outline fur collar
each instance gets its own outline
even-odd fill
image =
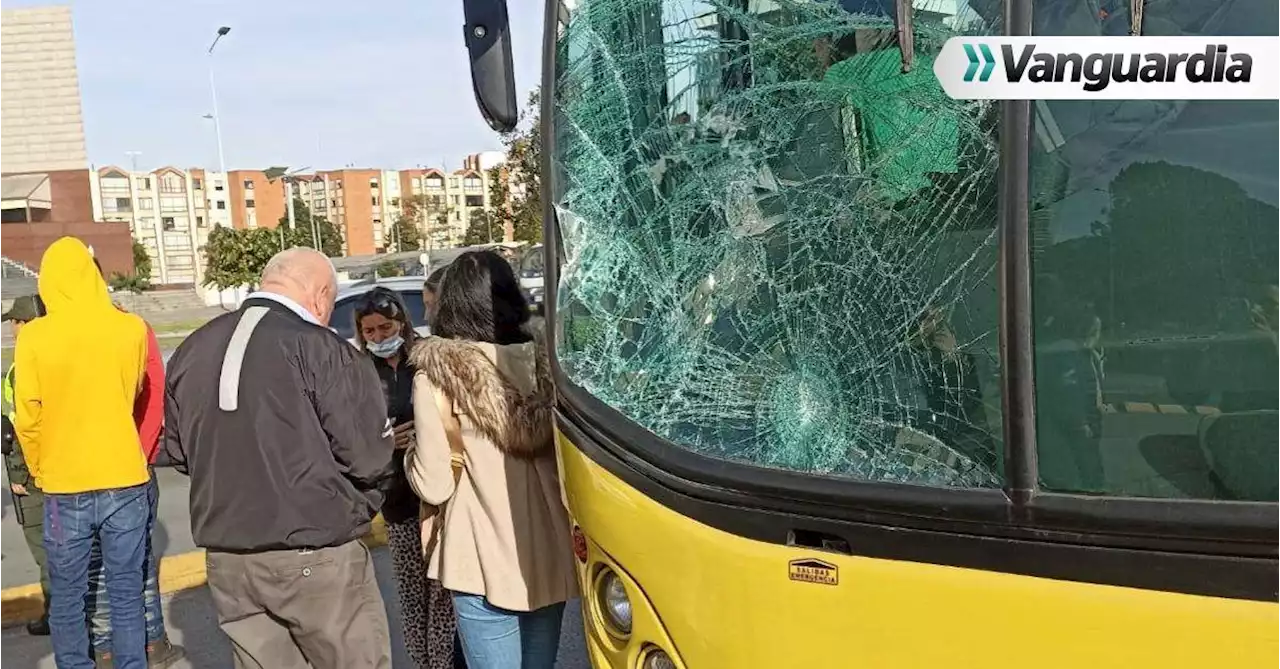
[[[533,457],[543,454],[552,447],[554,393],[541,328],[532,327],[536,385],[527,395],[507,380],[478,344],[470,341],[428,337],[417,342],[412,349],[410,360],[418,374],[423,374],[452,401],[459,413],[467,415],[478,431],[502,451],[517,457]],[[498,355],[502,356],[504,347],[498,345]]]

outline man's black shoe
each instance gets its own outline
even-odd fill
[[[180,646],[173,645],[166,636],[159,641],[148,643],[147,648],[148,666],[152,668],[163,668],[168,667],[179,660],[185,658],[185,650]]]
[[[28,633],[34,636],[46,636],[50,635],[50,629],[47,616],[40,619],[35,621],[28,622],[26,626]]]

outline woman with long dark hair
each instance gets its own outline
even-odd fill
[[[438,268],[431,272],[425,280],[422,294],[423,298],[424,312],[426,316],[428,327],[434,321],[437,308],[438,297],[441,283],[448,265]]]
[[[551,424],[553,393],[541,332],[529,326],[529,308],[510,264],[493,252],[469,252],[448,266],[439,290],[431,336],[413,347],[416,441],[406,452],[405,465],[413,488],[426,504],[445,508],[442,516],[424,523],[424,541],[429,557],[429,570],[452,594],[463,652],[471,669],[552,668],[555,662],[565,601],[577,595],[568,519],[560,495]]]
[[[455,652],[455,624],[451,599],[437,581],[428,579],[419,528],[419,502],[405,475],[403,457],[395,457],[398,474],[381,510],[386,526],[402,612],[401,618],[406,648],[415,665],[423,669],[447,669],[460,665],[461,656]],[[372,290],[361,299],[354,312],[355,337],[359,347],[367,352],[378,373],[386,400],[388,417],[394,428],[396,449],[405,449],[414,440],[413,389],[414,370],[408,354],[417,338],[407,310],[399,295],[393,291],[379,287]]]

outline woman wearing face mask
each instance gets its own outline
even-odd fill
[[[365,296],[354,311],[357,344],[369,354],[381,381],[390,420],[395,430],[397,479],[382,508],[401,605],[403,633],[408,653],[416,666],[425,669],[444,669],[461,665],[461,653],[455,653],[455,623],[451,599],[438,582],[428,580],[419,527],[419,501],[406,479],[401,451],[414,441],[412,390],[414,370],[407,356],[416,336],[405,305],[395,291],[376,287]]]

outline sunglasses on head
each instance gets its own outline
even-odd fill
[[[399,303],[392,296],[382,293],[367,295],[358,311],[362,313],[378,312],[391,317],[399,316],[402,312]]]

